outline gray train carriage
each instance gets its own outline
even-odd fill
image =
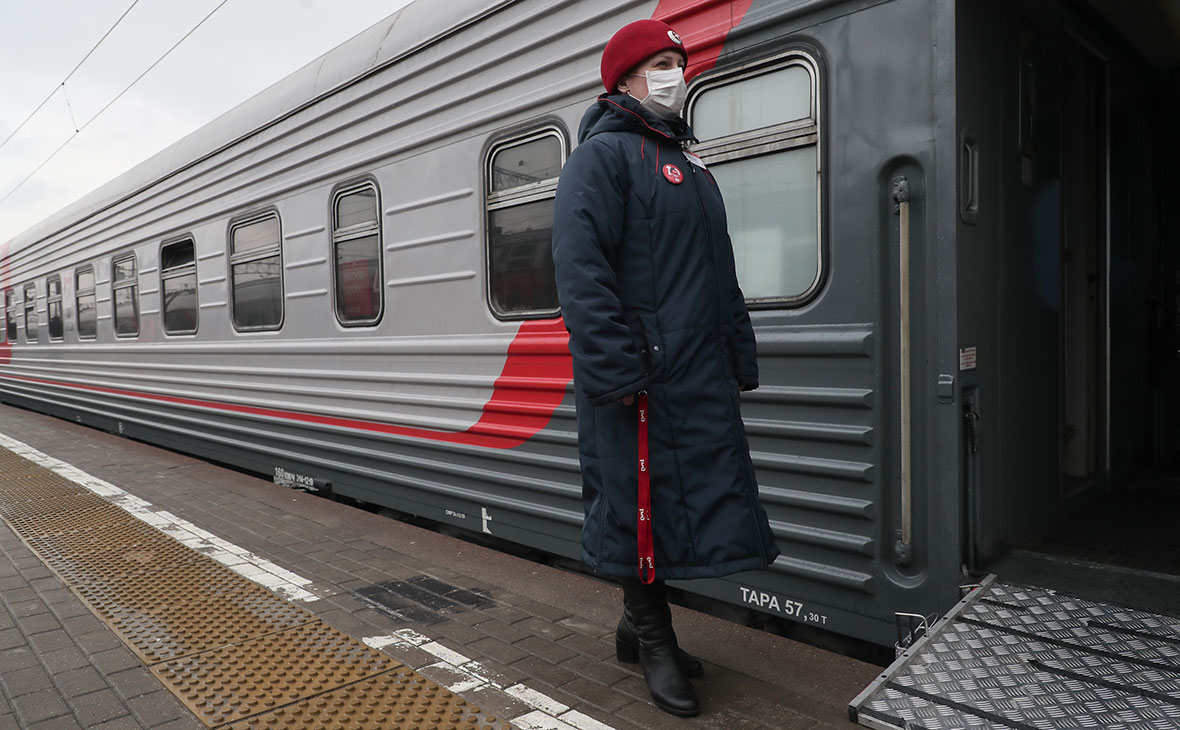
[[[686,589],[846,635],[891,645],[897,613],[938,614],[958,602],[964,570],[979,571],[1065,515],[1075,501],[1177,455],[1178,235],[1177,95],[1175,14],[1168,3],[946,0],[564,1],[420,0],[2,247],[5,341],[0,352],[2,400],[273,475],[277,482],[333,492],[576,558],[581,512],[570,364],[548,256],[553,194],[583,111],[598,93],[598,55],[613,31],[634,18],[659,17],[679,28],[694,56],[688,113],[701,141],[696,147],[727,195],[739,273],[757,331],[763,385],[742,403],[763,498],[783,553],[769,572],[684,584]]]

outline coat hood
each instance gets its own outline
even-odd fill
[[[625,94],[603,95],[585,113],[579,126],[578,141],[583,143],[595,135],[606,132],[633,132],[663,141],[676,142],[697,141],[687,123],[682,118],[664,119],[656,116],[642,106],[635,98]]]

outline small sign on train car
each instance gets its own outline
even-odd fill
[[[977,350],[976,346],[968,346],[970,347],[961,348],[959,352],[960,370],[974,370],[977,366]]]
[[[331,482],[323,479],[293,472],[276,465],[273,475],[273,482],[277,485],[307,492],[331,492]]]

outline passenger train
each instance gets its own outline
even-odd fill
[[[860,639],[890,645],[897,613],[937,614],[956,602],[962,582],[1069,513],[1072,504],[1178,454],[1180,442],[1180,194],[1180,21],[1170,0],[1135,4],[1074,0],[419,0],[1,247],[0,400],[260,472],[291,486],[323,490],[567,556],[580,555],[581,500],[570,360],[549,254],[554,192],[583,113],[600,91],[598,61],[606,40],[627,21],[654,16],[678,29],[691,53],[688,117],[727,201],[739,275],[756,330],[762,379],[742,403],[760,488],[782,555],[767,572],[682,584],[684,589]]]

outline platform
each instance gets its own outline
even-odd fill
[[[880,672],[880,668],[680,607],[673,610],[682,645],[705,660],[706,676],[695,682],[704,709],[700,717],[683,721],[653,707],[637,668],[614,661],[613,633],[621,598],[614,584],[518,558],[171,452],[26,411],[0,406],[0,575],[0,729],[139,728],[178,730],[260,727],[513,727],[525,730],[627,730],[677,728],[740,730],[848,729],[847,702]],[[275,670],[260,676],[260,664]]]

